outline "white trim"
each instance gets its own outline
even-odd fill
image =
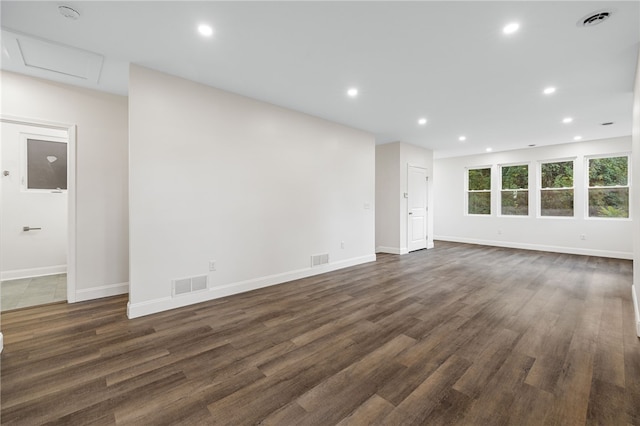
[[[398,255],[403,254],[401,249],[399,248],[393,247],[380,246],[376,247],[376,253],[383,253],[394,254]]]
[[[1,331],[0,334],[0,354],[3,350],[3,335]]]
[[[636,285],[632,285],[632,296],[634,308],[636,325],[636,333],[639,338],[640,336],[640,297],[638,296],[638,292],[636,289]]]
[[[629,252],[611,251],[607,250],[585,249],[569,247],[543,245],[535,244],[510,242],[489,240],[474,239],[448,236],[435,236],[434,240],[464,243],[500,247],[519,249],[560,253],[582,255],[602,257],[622,259],[629,260],[633,259],[633,253]]]
[[[68,223],[67,230],[67,300],[70,304],[76,301],[76,209],[76,170],[77,166],[76,157],[76,125],[30,118],[20,117],[4,114],[0,114],[0,121],[10,123],[67,130],[68,135],[68,177],[67,186],[68,208],[67,219]]]
[[[67,272],[67,265],[54,265],[56,266],[40,267],[25,269],[5,271],[0,273],[0,280],[4,281],[7,280],[13,280],[27,278],[32,278],[36,277],[52,275],[63,274]]]
[[[186,306],[265,287],[283,283],[361,264],[375,261],[377,257],[373,254],[336,262],[311,268],[306,268],[229,284],[221,286],[213,286],[206,291],[183,295],[178,298],[167,297],[138,303],[127,303],[127,316],[131,319]]]
[[[129,285],[128,281],[123,283],[119,283],[88,288],[86,289],[78,289],[76,292],[76,302],[90,300],[124,294],[127,294],[129,290]]]

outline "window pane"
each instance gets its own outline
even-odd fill
[[[490,206],[491,200],[491,192],[475,192],[468,194],[468,214],[483,214],[487,215],[491,214],[491,210]]]
[[[610,217],[629,218],[629,188],[593,189],[589,189],[589,217]]]
[[[525,215],[525,216],[529,214],[528,205],[528,191],[501,191],[501,214],[504,215]]]
[[[573,161],[564,161],[566,162],[544,163],[541,166],[541,174],[542,188],[554,188],[573,187]]]
[[[541,216],[573,216],[574,212],[573,204],[573,189],[569,189],[565,190],[541,190]]]
[[[67,143],[49,141],[32,139],[27,139],[27,189],[67,189]]]
[[[502,189],[528,189],[528,165],[520,165],[518,166],[510,166],[502,167]]]
[[[624,156],[625,157],[617,157],[590,159],[589,162],[589,186],[626,186],[628,183],[628,157]]]
[[[491,171],[490,167],[485,169],[472,169],[468,170],[468,190],[491,190]]]

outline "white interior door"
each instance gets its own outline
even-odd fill
[[[1,193],[2,207],[1,211],[0,266],[0,279],[7,280],[26,278],[67,272],[67,227],[68,217],[67,172],[68,132],[64,130],[21,124],[1,122],[2,143],[0,147]]]
[[[408,250],[413,251],[427,248],[427,170],[423,168],[412,166],[408,166],[408,217],[407,221],[408,231]]]

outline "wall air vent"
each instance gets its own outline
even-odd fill
[[[324,254],[312,255],[311,258],[311,267],[315,267],[323,265],[329,264],[329,255],[330,254],[326,253]]]
[[[207,274],[202,276],[198,276],[179,279],[172,280],[172,293],[173,297],[181,295],[195,292],[205,290],[208,288],[208,278]]]
[[[610,18],[612,14],[612,10],[601,10],[599,11],[593,12],[580,19],[577,23],[578,26],[585,27],[591,27],[599,24]]]

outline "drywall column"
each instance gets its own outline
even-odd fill
[[[376,237],[376,252],[400,254],[400,222],[399,218],[401,197],[400,172],[400,144],[396,142],[376,146]]]
[[[640,338],[640,53],[639,51],[635,82],[633,112],[632,143],[632,195],[633,234],[634,236],[634,275],[632,291],[634,306],[636,329],[636,333]]]
[[[408,254],[408,222],[407,199],[403,196],[408,190],[407,184],[408,176],[408,166],[414,166],[426,169],[428,178],[427,248],[434,248],[433,240],[434,228],[433,215],[434,199],[432,190],[433,178],[433,151],[403,142],[395,142],[376,146],[376,252],[396,254]]]

